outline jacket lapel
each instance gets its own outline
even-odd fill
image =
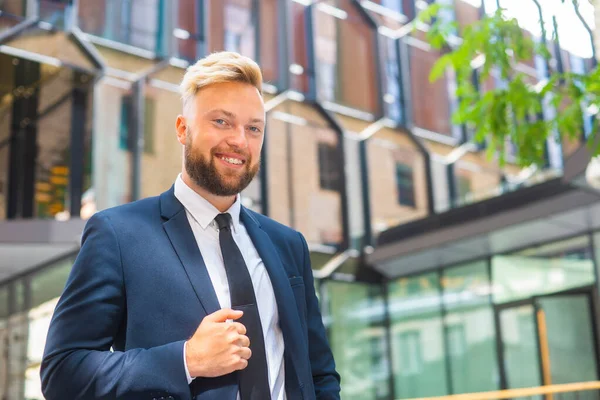
[[[305,347],[300,318],[296,311],[297,309],[296,301],[287,274],[277,251],[276,247],[269,236],[262,228],[257,220],[251,215],[249,211],[242,207],[240,217],[266,268],[272,284],[278,308],[279,322],[284,338],[286,358],[286,371],[291,372],[289,362],[298,363],[299,354],[308,354],[308,349]],[[297,373],[297,365],[293,365]],[[286,379],[286,387],[288,383]]]
[[[205,264],[190,226],[184,207],[177,199],[174,194],[174,186],[170,190],[162,194],[160,198],[161,216],[167,220],[163,223],[163,227],[182,264],[196,294],[207,315],[212,313],[220,309],[217,297]]]

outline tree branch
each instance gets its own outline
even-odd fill
[[[572,3],[576,14],[578,18],[581,22],[588,33],[590,37],[590,39],[592,50],[592,56],[595,67],[596,61],[596,51],[595,46],[594,33],[590,26],[589,25],[585,20],[582,15],[579,8],[579,0],[572,0]]]

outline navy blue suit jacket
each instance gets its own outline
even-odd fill
[[[135,399],[234,400],[238,389],[235,374],[214,378],[199,378],[188,386],[183,361],[184,341],[191,337],[204,317],[220,309],[218,301],[183,207],[174,195],[173,187],[159,197],[150,198],[99,212],[89,220],[83,233],[82,246],[50,324],[41,370],[42,388],[47,400]],[[242,207],[240,217],[261,257],[271,279],[277,303],[285,347],[286,392],[289,400],[304,399],[339,399],[339,379],[325,333],[315,293],[307,245],[301,234],[270,219]]]

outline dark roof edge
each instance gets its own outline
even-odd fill
[[[562,181],[562,176],[533,186],[524,188],[485,200],[449,210],[440,214],[435,214],[391,228],[381,233],[377,241],[377,247],[401,241],[408,238],[413,238],[434,231],[469,222],[525,206],[540,199],[545,199],[575,190],[571,185]]]

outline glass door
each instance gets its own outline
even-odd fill
[[[598,378],[597,363],[597,353],[595,343],[595,328],[593,322],[592,304],[590,294],[586,293],[578,293],[576,294],[554,295],[538,297],[534,299],[539,335],[540,352],[543,369],[545,384],[560,384],[593,381]]]
[[[594,323],[594,308],[591,291],[586,289],[572,292],[542,296],[496,307],[497,319],[499,326],[499,355],[502,362],[501,368],[503,384],[507,389],[534,387],[543,385],[560,384],[594,381],[598,379],[598,354],[596,346],[596,327]],[[583,392],[577,394],[579,398],[592,399],[600,398],[597,392]]]

